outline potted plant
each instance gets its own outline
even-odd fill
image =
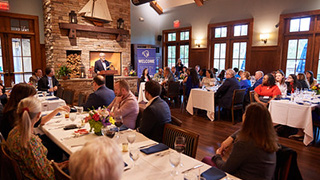
[[[59,78],[62,78],[64,80],[68,79],[69,74],[71,73],[71,69],[67,66],[66,65],[62,65],[59,67],[58,74]]]

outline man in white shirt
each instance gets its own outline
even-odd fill
[[[55,96],[58,88],[59,84],[58,80],[55,78],[54,73],[54,69],[50,67],[47,67],[45,70],[46,75],[41,78],[38,82],[38,89],[39,91],[43,91],[54,92]]]

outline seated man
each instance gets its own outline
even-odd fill
[[[146,136],[147,137],[158,142],[162,142],[163,133],[164,127],[165,124],[171,122],[171,114],[170,109],[167,103],[159,97],[161,89],[161,88],[158,82],[152,80],[145,83],[145,96],[149,102],[146,106],[146,108],[143,112],[142,117],[140,128],[137,130]]]
[[[137,117],[139,110],[137,99],[130,90],[128,82],[125,80],[120,80],[116,82],[115,81],[114,90],[116,97],[108,107],[111,111],[110,110],[110,115],[114,117],[115,116],[122,116],[123,122],[124,125],[129,128],[134,129],[135,129],[135,126]]]
[[[164,78],[163,73],[163,69],[161,68],[159,68],[158,73],[154,74],[153,80],[160,82],[160,79],[163,78]]]
[[[34,72],[34,73],[29,79],[29,84],[30,82],[33,86],[37,86],[38,85],[38,81],[41,79],[42,75],[42,70],[39,68],[37,68]]]
[[[255,73],[255,77],[256,81],[252,87],[251,90],[253,90],[258,86],[261,84],[262,84],[263,79],[264,75],[265,74],[261,71],[256,71]]]
[[[54,92],[55,96],[58,88],[59,84],[58,80],[55,78],[54,73],[54,69],[50,67],[48,67],[45,69],[45,73],[46,75],[41,78],[38,82],[38,89],[39,91],[43,91]]]
[[[106,107],[112,102],[115,97],[115,95],[113,91],[105,86],[105,79],[103,76],[99,75],[98,75],[93,78],[93,80],[92,85],[95,92],[89,95],[88,99],[86,103],[82,105],[84,108],[84,110],[88,110],[94,108],[94,109],[98,109],[100,107],[106,106]]]
[[[120,180],[122,175],[124,166],[123,161],[122,154],[119,150],[118,145],[112,140],[106,137],[98,137],[86,143],[82,149],[74,153],[70,156],[69,167],[71,178],[74,180],[84,180],[89,179],[102,180],[109,179],[116,180]]]
[[[226,79],[222,85],[219,88],[215,94],[215,104],[219,105],[220,107],[230,109],[231,107],[233,95],[234,90],[239,89],[240,89],[239,81],[235,78],[235,71],[231,69],[228,69],[226,72]]]

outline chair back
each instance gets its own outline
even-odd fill
[[[302,177],[299,169],[297,163],[297,155],[296,151],[295,151],[290,148],[280,145],[280,147],[276,154],[277,158],[276,162],[276,166],[274,175],[273,179],[276,180],[285,180],[289,179],[302,180]]]
[[[63,93],[64,89],[60,87],[57,89],[57,97],[62,98],[63,98]]]
[[[0,133],[0,143],[6,142],[5,141],[5,140],[1,132]]]
[[[250,103],[255,102],[254,96],[254,92],[256,91],[253,90],[249,92],[250,99]]]
[[[245,96],[246,89],[238,89],[234,90],[232,102],[232,105],[236,105],[243,104],[244,100],[244,96]]]
[[[0,168],[1,166],[0,179],[6,180],[4,179],[17,180],[22,180],[23,178],[23,177],[18,164],[15,159],[14,159],[9,155],[9,151],[5,143],[1,143],[0,162],[1,163]]]
[[[73,106],[74,98],[75,91],[74,90],[70,90],[66,89],[67,90],[64,90],[63,94],[63,98],[61,99],[64,99],[66,103],[67,104],[71,106]]]
[[[169,82],[168,87],[167,97],[171,98],[176,97],[180,96],[179,95],[180,86],[180,82],[179,81],[177,82]]]
[[[176,117],[171,115],[171,124],[181,127],[182,123],[182,121]]]
[[[195,158],[198,144],[199,136],[199,134],[193,132],[182,128],[172,124],[168,123],[167,123],[164,128],[163,138],[162,142],[171,148],[174,149],[174,145],[175,139],[176,137],[181,136],[185,137],[186,141],[186,147],[184,153],[185,154],[191,157]]]
[[[78,106],[80,106],[85,103],[86,98],[86,94],[80,93],[79,92],[78,101]]]
[[[140,123],[142,118],[142,113],[143,115],[144,108],[143,108],[139,106],[139,110],[136,121],[135,128],[138,129],[136,128],[140,127]]]
[[[53,167],[54,171],[55,177],[56,180],[71,180],[71,177],[64,172],[58,165],[56,162],[52,161],[51,162],[53,163],[51,163]]]

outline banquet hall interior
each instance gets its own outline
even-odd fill
[[[214,156],[224,140],[243,127],[245,107],[254,101],[265,104],[268,109],[278,135],[278,143],[293,150],[297,153],[285,168],[298,168],[303,179],[310,180],[318,179],[320,174],[320,119],[319,110],[320,78],[320,0],[314,0],[143,0],[0,0],[0,71],[1,89],[5,89],[6,100],[0,99],[2,104],[10,101],[10,94],[14,86],[20,83],[27,83],[41,91],[41,77],[49,77],[48,94],[53,95],[59,105],[68,105],[73,110],[90,101],[91,93],[95,93],[102,83],[114,93],[112,99],[105,107],[118,95],[127,92],[122,89],[118,93],[116,89],[128,85],[128,96],[132,94],[138,106],[135,117],[142,118],[139,125],[143,124],[144,112],[154,101],[153,96],[148,90],[151,79],[158,81],[161,87],[161,97],[170,108],[171,118],[182,132],[199,135],[195,147],[194,154],[189,156],[199,161]],[[257,82],[267,77],[267,83],[273,79],[273,86],[278,82],[276,76],[281,71],[287,88],[284,94],[278,94],[277,98],[270,96],[267,103],[261,102],[267,95],[260,95],[253,85]],[[244,77],[251,85],[241,92],[236,90],[232,91],[226,108],[218,96],[219,88],[225,86],[231,73],[239,83]],[[299,89],[288,80],[301,73],[305,76],[308,87]],[[52,127],[44,127],[44,132],[63,153],[64,160],[75,150],[68,151],[57,142],[55,138],[47,134]],[[287,171],[287,176],[279,179],[295,179],[293,169]],[[49,102],[41,107],[51,111],[58,107],[51,108],[53,102]],[[241,102],[236,103],[236,92],[243,93]],[[192,72],[196,72],[197,85],[192,84]],[[173,75],[174,83],[168,83],[168,73]],[[203,78],[215,79],[205,86]],[[58,82],[57,90],[52,84],[54,76]],[[124,179],[134,175],[124,170]],[[136,121],[132,129],[139,129]],[[108,60],[99,66],[100,60]],[[255,77],[259,72],[263,72],[259,78]],[[192,87],[188,87],[189,75]],[[182,170],[189,166],[184,162]],[[141,133],[154,140],[145,134],[140,125]],[[37,82],[33,84],[32,77],[36,78]],[[308,72],[313,74],[310,81]],[[36,77],[41,70],[43,75]],[[94,106],[87,104],[87,109]],[[49,73],[55,73],[52,78]],[[180,68],[178,61],[182,64]]]

